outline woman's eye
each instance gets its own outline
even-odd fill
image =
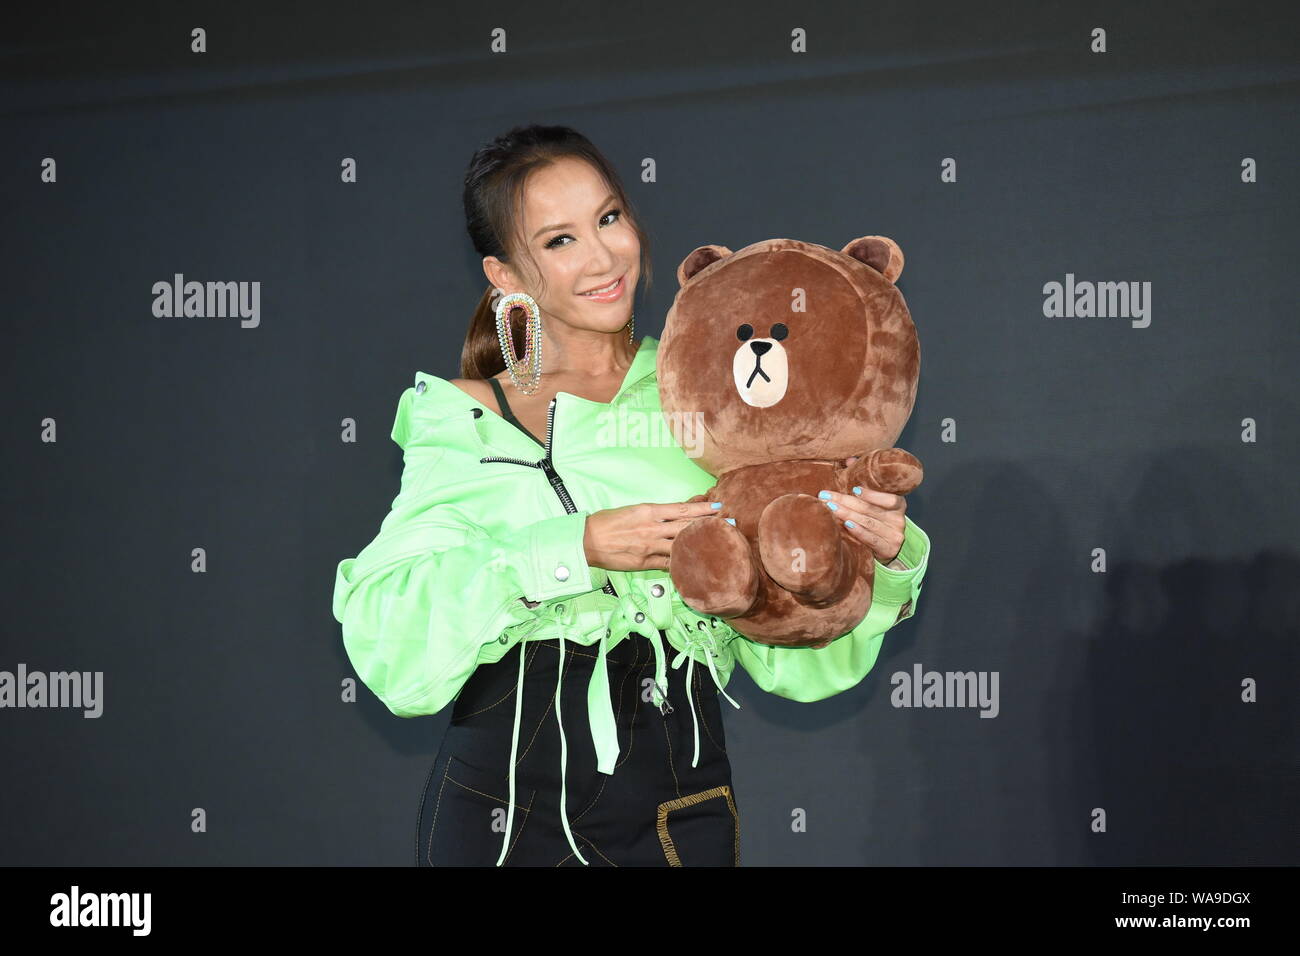
[[[544,249],[557,248],[561,245],[560,240],[565,239],[572,239],[573,237],[568,234],[562,234],[553,238],[546,243]],[[601,221],[610,216],[615,216],[621,218],[621,210],[615,209],[602,216]]]

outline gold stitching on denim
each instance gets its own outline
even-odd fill
[[[546,719],[550,712],[551,708],[555,705],[557,692],[552,692],[551,696],[546,707],[523,752],[519,756],[515,764],[517,769],[527,754],[531,749],[546,722]],[[557,665],[562,671],[567,660],[561,660]]]
[[[576,817],[571,818],[570,823],[571,825],[578,822],[586,813],[592,809],[603,793],[609,779],[609,775],[599,774],[604,778],[599,789],[590,802]]]
[[[668,816],[672,811],[697,804],[720,796],[725,797],[728,808],[734,819],[734,865],[739,867],[739,821],[730,785],[722,785],[704,791],[664,802],[658,805],[656,827],[665,855],[671,866],[682,866],[676,847],[668,831]]]
[[[439,789],[438,799],[437,799],[429,833],[428,844],[426,848],[426,858],[429,862],[431,866],[435,865],[431,856],[433,838],[436,827],[437,818],[450,764],[450,760],[444,765],[444,776]]]
[[[424,787],[421,792],[420,800],[417,810],[417,820],[415,844],[415,856],[417,868],[421,864],[420,857],[420,845],[422,833],[423,815],[423,809],[429,793],[430,785],[436,771],[437,760],[435,757]]]
[[[509,699],[517,691],[517,686],[512,686],[510,690],[497,701],[489,705],[471,713],[462,716],[459,720],[465,720],[483,713],[495,707]],[[520,642],[521,654],[525,649],[523,645],[528,644],[534,645],[531,651],[531,655],[525,663],[525,674],[531,669],[537,655],[537,642]]]
[[[522,652],[524,645],[532,645],[528,650],[530,655],[525,664],[525,674],[529,673],[536,660],[537,654],[540,649],[539,645],[546,643],[539,640],[519,641]],[[457,721],[463,721],[483,713],[510,699],[518,687],[513,687],[498,700],[480,709],[460,717]],[[579,651],[574,648],[573,653],[588,657],[596,656]],[[619,663],[613,658],[607,658],[613,663]]]
[[[636,720],[643,708],[639,706],[634,706],[629,726],[628,747],[616,763],[615,770],[622,766],[629,758],[633,748]],[[636,673],[633,689],[639,704],[640,702],[641,676],[652,663],[652,649],[647,639],[645,646],[647,658]],[[641,647],[637,645],[636,660],[640,660]],[[624,688],[620,687],[620,708]],[[631,673],[630,669],[624,676],[624,682]]]
[[[595,845],[591,840],[574,831],[573,832],[575,839],[580,841],[588,846],[608,862],[612,866],[619,866],[613,861],[601,851]],[[575,855],[572,851],[554,865],[558,867],[562,865]]]
[[[714,737],[710,729],[700,704],[701,696],[705,692],[702,685],[700,670],[696,669],[694,672],[694,679],[695,699],[696,703],[699,708],[698,715],[700,724],[704,727],[707,736],[722,753],[726,755],[726,749],[720,745]],[[716,699],[716,690],[714,693]]]
[[[465,790],[479,795],[495,801],[509,808],[510,804],[509,801],[484,792],[463,783],[455,778],[450,777],[449,773],[445,773],[445,779],[449,780]],[[526,814],[529,809],[516,802],[514,806]],[[530,798],[529,808],[533,802]]]
[[[432,858],[432,845],[443,791],[448,780],[465,790],[488,798],[509,807],[509,802],[471,787],[449,776],[450,764],[450,758],[445,765],[443,780],[439,790],[439,794],[429,834],[426,850],[426,858],[431,866],[435,865]],[[515,803],[516,808],[521,810],[525,815],[523,822],[516,832],[510,848],[502,865],[508,860],[529,818],[529,814],[536,795],[534,790],[527,808]]]
[[[603,793],[611,775],[600,774],[604,779],[599,790],[593,797],[590,803],[575,817],[569,822],[576,823],[593,808]],[[626,682],[632,672],[630,668],[625,670],[619,687],[618,704],[615,716],[616,733],[624,701]],[[629,727],[629,739],[627,749],[620,754],[620,759],[616,762],[615,771],[629,758],[632,747],[632,727],[635,721],[636,712],[634,708],[632,723]],[[640,648],[636,647],[633,668],[640,657]]]
[[[555,705],[556,699],[556,692],[552,692],[549,702],[536,727],[531,735],[523,753],[519,755],[515,765],[517,769],[536,741],[542,729],[545,725],[546,721],[551,709]],[[566,651],[574,651],[573,646],[569,643],[566,647]],[[566,662],[560,662],[558,666],[563,667]],[[568,671],[572,668],[566,668]]]
[[[572,639],[566,638],[566,650],[574,654],[595,659],[598,655],[594,653],[588,653],[578,650],[573,646],[575,642]],[[550,638],[548,639],[539,639],[532,643],[542,643],[547,646],[552,647],[558,651],[558,639]],[[556,643],[552,644],[553,640]]]
[[[667,750],[669,767],[674,779],[676,792],[681,798],[681,792],[680,781],[677,776],[674,763],[671,742],[671,736],[669,732],[667,715],[661,722],[665,736]]]
[[[502,866],[507,865],[510,857],[519,840],[525,827],[531,816],[529,812],[531,808],[537,792],[534,789],[528,808],[522,808],[525,814],[523,821],[516,832],[510,847],[501,863]]]

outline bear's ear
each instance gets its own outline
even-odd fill
[[[866,236],[851,240],[841,251],[845,254],[857,259],[881,273],[888,282],[894,283],[903,270],[904,258],[900,248],[894,240],[881,236]]]
[[[686,256],[680,264],[677,270],[679,286],[683,286],[697,273],[714,262],[732,255],[732,250],[722,245],[710,244],[698,247]]]

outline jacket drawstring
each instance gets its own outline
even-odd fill
[[[694,656],[688,653],[692,646],[704,648],[708,668],[718,690],[735,708],[739,709],[740,705],[726,693],[719,679],[714,662],[717,645],[711,628],[705,625],[704,621],[698,621],[694,632],[685,621],[678,620],[677,625],[687,646],[676,655],[672,664],[674,669],[679,668],[684,659],[687,663],[686,682],[688,702],[692,712],[694,739],[694,754],[691,767],[698,767],[699,751],[699,723],[691,691],[693,679]],[[696,637],[697,632],[704,634],[702,639]]]
[[[501,867],[508,852],[510,834],[512,830],[515,801],[515,767],[522,708],[522,695],[525,669],[526,643],[522,639],[519,643],[520,658],[516,697],[514,727],[512,734],[512,742],[509,765],[508,807],[505,839],[496,865]]]
[[[667,662],[660,629],[671,626],[672,620],[670,613],[656,616],[644,594],[626,582],[623,572],[609,572],[620,576],[619,605],[611,614],[612,627],[615,633],[625,636],[633,632],[642,633],[652,644],[656,660],[654,686],[652,690],[652,701],[665,714],[673,712],[667,697]]]
[[[609,644],[633,633],[642,633],[650,641],[655,654],[656,666],[652,700],[664,715],[673,710],[667,696],[667,661],[660,629],[676,626],[688,646],[674,657],[672,667],[677,668],[688,658],[687,693],[694,725],[695,749],[692,766],[698,766],[699,752],[698,718],[690,687],[695,658],[687,652],[693,647],[703,648],[711,675],[719,691],[736,709],[741,706],[724,691],[713,661],[717,645],[711,629],[700,620],[695,631],[683,620],[674,617],[670,611],[656,615],[645,597],[636,588],[626,585],[619,590],[619,605],[610,611],[588,685],[588,716],[599,772],[612,775],[620,752],[616,722],[609,691],[607,656]],[[565,667],[564,639],[571,626],[561,621],[558,625],[560,658],[557,678],[556,715],[560,735],[561,771],[560,811],[563,830],[576,858],[585,865],[590,865],[581,853],[572,834],[566,807],[567,746],[561,719],[562,684]],[[525,671],[524,640],[521,640],[519,669],[509,772],[508,808],[505,834],[497,865],[502,866],[509,851],[515,803],[515,768],[522,715],[522,699]],[[622,573],[610,571],[611,576]]]
[[[496,866],[502,866],[509,850],[515,804],[516,759],[522,714],[522,700],[525,672],[525,641],[521,639],[519,643],[520,661],[516,691],[515,715],[508,778],[508,807],[505,833],[501,850]],[[560,797],[561,821],[567,839],[576,857],[586,866],[588,862],[579,851],[572,834],[566,809],[567,759],[567,743],[562,724],[562,685],[565,661],[564,638],[566,628],[562,624],[559,630],[559,659],[555,710],[560,739],[561,792]],[[602,667],[596,667],[593,676],[593,683],[597,672],[603,673],[607,687],[607,675]],[[605,648],[602,642],[601,657],[603,662]],[[615,757],[617,754],[617,744],[615,735]],[[612,724],[613,718],[611,710],[610,719]]]

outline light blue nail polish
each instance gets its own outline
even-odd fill
[[[711,507],[716,510],[722,507],[722,502],[712,502]]]
[[[862,492],[862,488],[859,486],[854,486],[852,490],[854,494],[860,496]]]
[[[732,525],[735,526],[736,522],[734,518],[729,517],[724,519],[726,521]]]
[[[833,502],[827,502],[827,505],[830,510],[838,510],[838,505]]]
[[[856,527],[855,523],[851,520],[845,520],[845,527],[852,528]]]
[[[822,499],[829,499],[830,495],[828,491],[823,490],[819,492],[818,497]]]

